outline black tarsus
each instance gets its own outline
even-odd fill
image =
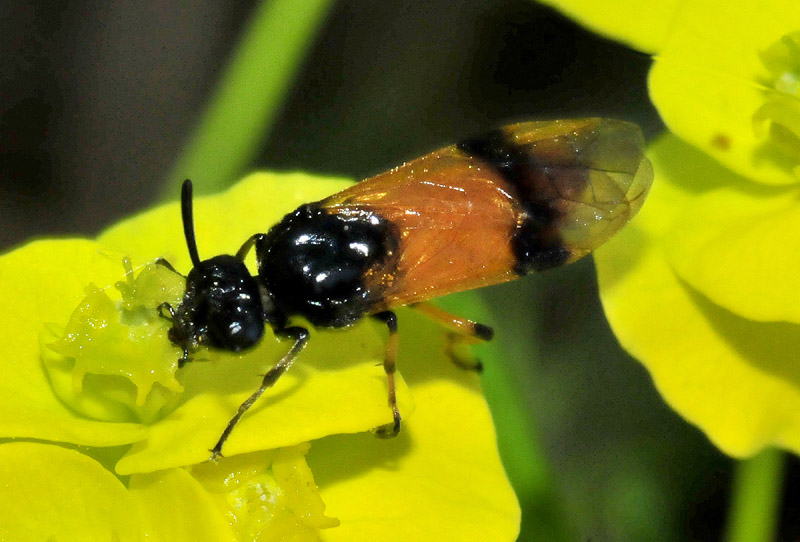
[[[176,315],[175,311],[171,304],[167,302],[162,302],[157,308],[159,316],[171,322],[174,322]],[[169,315],[164,314],[164,309],[166,309]]]
[[[170,271],[184,278],[186,278],[185,276],[175,269],[175,268],[170,262],[163,258],[160,257],[155,260],[155,264],[162,266],[166,268]]]
[[[485,341],[489,341],[493,340],[494,332],[493,328],[487,325],[475,322],[474,327],[474,332],[475,336],[481,340]]]
[[[293,339],[294,343],[286,354],[263,377],[262,382],[258,389],[249,396],[239,407],[236,413],[230,420],[214,447],[210,450],[212,454],[210,460],[215,461],[222,456],[221,449],[240,419],[252,406],[267,389],[273,386],[280,376],[288,370],[307,343],[309,338],[309,333],[307,329],[297,326],[293,326],[275,330],[275,336]]]

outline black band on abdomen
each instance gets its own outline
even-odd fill
[[[570,251],[564,245],[558,232],[558,222],[561,217],[559,212],[545,198],[537,198],[534,187],[533,177],[542,166],[537,165],[534,155],[511,140],[504,131],[498,129],[464,140],[456,145],[459,150],[473,158],[484,162],[501,176],[510,186],[512,192],[525,210],[524,220],[512,234],[512,244],[517,263],[514,271],[522,276],[532,271],[539,271],[564,264],[570,258]]]

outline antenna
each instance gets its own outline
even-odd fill
[[[182,183],[181,200],[182,217],[185,237],[190,257],[194,267],[200,265],[201,261],[199,257],[196,242],[193,223],[192,194],[193,192],[192,183],[188,178]]]

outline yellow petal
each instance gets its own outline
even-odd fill
[[[92,459],[75,451],[56,446],[33,443],[7,443],[0,446],[0,536],[0,540],[17,541],[28,540],[70,542],[101,541],[140,542],[144,534],[137,504],[117,478]]]
[[[788,321],[800,325],[800,304],[787,302],[788,293],[800,291],[800,251],[794,250],[800,230],[800,207],[795,189],[787,190],[754,187],[708,159],[703,159],[703,166],[694,173],[725,184],[718,188],[693,197],[680,210],[680,215],[663,241],[666,258],[681,279],[715,303],[743,317],[760,321]],[[683,156],[681,160],[693,160],[697,157],[692,153]]]
[[[148,539],[156,541],[183,541],[234,542],[235,538],[226,518],[216,505],[204,487],[183,469],[170,469],[159,472],[135,475],[131,477],[129,484],[131,498],[137,503],[142,511],[142,529],[148,533]]]
[[[368,434],[332,436],[313,443],[308,459],[327,509],[326,513],[341,520],[341,526],[321,532],[323,540],[334,541],[478,540],[515,541],[519,527],[520,509],[499,459],[491,418],[476,376],[455,367],[445,355],[445,338],[428,322],[412,317],[408,309],[400,312],[400,353],[398,365],[404,373],[414,396],[416,407],[415,414],[405,421],[399,437],[381,441]]]
[[[655,180],[647,203],[636,219],[595,255],[603,304],[610,322],[622,345],[648,368],[656,386],[667,402],[685,418],[699,427],[725,452],[737,456],[750,455],[767,446],[776,445],[800,453],[800,370],[795,353],[800,346],[800,326],[783,323],[761,323],[739,317],[712,302],[679,278],[668,264],[663,244],[697,189],[681,177],[689,170],[701,171],[694,162],[697,154],[673,136],[665,136],[651,146],[649,155],[655,169]]]
[[[674,18],[669,38],[660,52],[651,71],[649,82],[651,97],[667,126],[680,137],[704,150],[732,170],[755,181],[775,185],[798,183],[799,153],[787,151],[789,136],[785,127],[797,124],[792,118],[800,106],[800,96],[783,93],[779,75],[771,72],[763,54],[800,27],[800,4],[791,0],[771,0],[767,2],[749,2],[729,4],[707,1],[682,3]],[[777,98],[794,103],[796,108],[785,105],[763,108]],[[773,132],[758,127],[765,122],[781,128]],[[787,123],[781,123],[783,114]]]
[[[386,377],[382,365],[385,343],[384,333],[373,322],[365,321],[350,329],[339,331],[313,331],[309,345],[300,355],[295,365],[268,390],[242,419],[223,448],[223,454],[230,455],[294,445],[331,434],[367,431],[391,421],[391,412],[387,405]],[[263,374],[288,348],[286,342],[278,342],[268,333],[263,345],[246,356],[222,356],[212,361],[190,363],[183,369],[184,403],[168,416],[151,426],[147,440],[137,443],[117,465],[118,473],[143,472],[207,461],[213,446],[240,404],[257,388]],[[415,410],[404,381],[398,378],[398,404],[406,416]]]
[[[89,420],[74,413],[56,398],[41,365],[38,337],[46,322],[66,322],[74,309],[84,296],[84,289],[90,282],[109,287],[119,278],[121,256],[104,252],[93,241],[75,240],[34,242],[0,257],[0,306],[4,307],[0,319],[0,343],[3,349],[3,377],[0,383],[0,436],[61,441],[87,445],[108,446],[133,442],[143,437],[144,429],[137,424],[123,423],[111,424]]]
[[[596,32],[609,38],[622,42],[631,47],[650,54],[658,52],[663,46],[668,34],[678,2],[677,0],[660,0],[656,2],[639,2],[635,0],[608,2],[599,2],[588,0],[542,0],[542,3],[555,7],[569,17]]]

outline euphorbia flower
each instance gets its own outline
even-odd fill
[[[785,1],[721,3],[706,0],[698,2],[658,2],[654,9],[664,17],[655,22],[624,16],[625,6],[602,3],[605,13],[618,13],[613,22],[595,15],[597,4],[589,2],[555,2],[595,28],[656,55],[649,82],[653,101],[672,133],[657,139],[648,150],[656,174],[647,204],[631,225],[595,254],[602,297],[607,316],[622,344],[648,368],[661,394],[681,415],[701,428],[724,452],[743,457],[773,444],[800,453],[800,364],[796,355],[800,338],[800,311],[794,299],[800,287],[800,253],[797,249],[800,219],[800,3]]]
[[[261,376],[288,347],[268,333],[260,346],[243,356],[206,351],[177,371],[179,352],[165,337],[167,325],[154,311],[159,302],[179,299],[183,281],[162,267],[147,265],[162,256],[184,273],[190,268],[177,204],[169,204],[120,223],[93,240],[38,240],[0,257],[0,306],[4,307],[0,328],[4,358],[0,417],[0,485],[0,539],[117,540],[357,540],[462,539],[514,540],[519,526],[519,508],[500,463],[489,413],[476,376],[453,366],[445,354],[446,334],[411,311],[400,311],[399,404],[406,423],[398,439],[378,440],[369,431],[391,420],[382,369],[386,330],[367,321],[343,331],[315,331],[296,365],[248,412],[231,436],[218,463],[208,463],[209,450],[242,400],[256,388]],[[220,196],[197,199],[195,213],[200,257],[232,252],[252,233],[266,230],[291,208],[339,190],[349,181],[294,175],[256,174]]]

